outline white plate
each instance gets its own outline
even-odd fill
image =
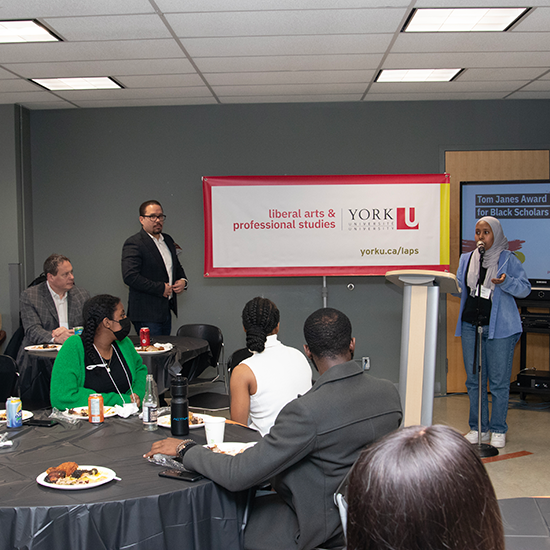
[[[28,420],[29,419],[33,417],[33,413],[29,411],[23,410],[22,413],[22,421]],[[0,424],[3,423],[7,422],[7,418],[5,417],[6,413],[6,412],[5,408],[4,410],[0,410]]]
[[[163,343],[155,343],[157,344],[153,344],[153,346],[161,346],[165,349],[161,350],[153,351],[140,351],[136,346],[136,351],[141,355],[149,355],[160,354],[165,353],[169,351],[173,348],[173,344],[169,343],[161,344]]]
[[[47,353],[50,352],[54,352],[58,351],[61,347],[61,345],[55,344],[46,344],[50,347],[44,349],[43,345],[34,345],[26,346],[25,349],[27,351],[39,351]]]
[[[225,442],[217,445],[218,449],[224,454],[235,455],[255,445],[257,442],[240,443],[242,442]],[[211,449],[211,447],[205,444],[204,447]]]
[[[88,420],[88,406],[84,406],[82,407],[74,407],[73,409],[76,413],[69,413],[68,410],[63,411],[63,414],[72,418],[76,418],[84,420]],[[104,406],[104,417],[106,418],[115,416],[117,414],[115,408],[111,406]],[[80,414],[81,412],[85,412],[85,415]]]
[[[88,484],[78,485],[59,485],[45,482],[45,479],[47,475],[47,471],[42,473],[36,478],[37,483],[45,487],[63,490],[79,490],[93,488],[107,483],[111,481],[116,477],[116,473],[109,468],[89,465],[79,465],[79,469],[88,469],[96,468],[102,477],[102,478],[97,481],[93,481]]]
[[[158,425],[165,428],[171,428],[171,415],[167,414],[159,417],[157,421]],[[203,421],[198,424],[189,424],[189,429],[195,429],[204,427],[204,420],[210,416],[208,415],[193,413],[193,416]]]

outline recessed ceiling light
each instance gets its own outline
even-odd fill
[[[32,79],[30,80],[51,91],[69,90],[112,89],[119,89],[123,87],[110,77],[88,77],[86,78],[62,78],[40,79]]]
[[[418,8],[414,10],[403,29],[404,32],[471,32],[494,31],[505,31],[531,8],[465,8],[447,9],[443,8],[431,9]]]
[[[30,20],[22,20],[18,21],[0,21],[0,43],[42,42],[61,41],[54,34],[36,21]]]
[[[403,70],[391,69],[381,71],[375,81],[376,82],[448,82],[455,78],[462,69],[407,69]]]

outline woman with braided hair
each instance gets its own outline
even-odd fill
[[[257,297],[245,304],[242,314],[242,321],[246,336],[247,348],[254,354],[233,369],[230,381],[231,407],[231,419],[256,429],[263,435],[268,433],[281,409],[289,402],[310,389],[312,373],[308,361],[300,351],[282,344],[277,337],[279,330],[279,311],[274,303],[267,298]]]
[[[144,394],[147,370],[128,335],[131,324],[125,314],[123,306],[119,298],[105,294],[93,297],[86,302],[83,309],[84,329],[81,335],[75,335],[68,338],[60,350],[54,363],[51,380],[50,395],[52,406],[61,410],[88,405],[89,394],[102,393],[105,406],[122,405],[133,402],[139,406]]]

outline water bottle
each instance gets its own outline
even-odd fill
[[[188,380],[179,374],[172,380],[171,389],[171,433],[175,436],[184,436],[189,434],[189,424],[188,401],[187,397],[188,391]]]
[[[158,390],[152,374],[148,374],[146,378],[146,388],[143,400],[143,422],[144,430],[153,431],[158,429],[157,419],[158,417]]]

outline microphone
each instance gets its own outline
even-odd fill
[[[485,245],[483,241],[477,241],[476,245],[480,255],[483,255],[485,252]]]

